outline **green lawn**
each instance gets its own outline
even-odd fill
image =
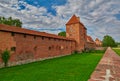
[[[119,55],[120,55],[120,48],[113,48],[114,51]]]
[[[94,70],[97,64],[100,60],[104,53],[82,53],[80,54],[75,54],[68,56],[66,56],[58,58],[51,59],[38,62],[36,62],[19,66],[10,67],[8,68],[4,68],[0,69],[0,81],[87,81],[89,78],[91,74]]]

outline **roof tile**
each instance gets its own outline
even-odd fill
[[[91,36],[87,36],[87,42],[89,42],[94,43],[94,42]]]
[[[79,23],[80,22],[78,18],[77,19],[76,15],[73,15],[70,19],[66,24],[66,25],[70,24]]]

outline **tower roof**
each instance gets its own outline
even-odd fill
[[[96,37],[95,41],[99,41],[98,37],[97,39]]]
[[[89,42],[94,43],[94,39],[93,41],[92,37],[87,35],[87,42]]]
[[[66,25],[70,24],[79,23],[80,22],[78,18],[78,17],[75,16],[77,15],[73,15],[70,19],[66,24]]]
[[[101,40],[100,40],[97,38],[96,37],[95,41],[100,41],[101,42]]]
[[[86,30],[87,28],[80,22],[80,18],[75,15],[74,14],[66,24],[67,25],[71,24],[80,23]]]

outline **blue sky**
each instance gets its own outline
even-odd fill
[[[67,1],[65,0],[20,0],[18,1],[23,1],[27,3],[28,4],[32,5],[39,8],[40,7],[45,7],[47,9],[47,13],[51,13],[52,15],[56,15],[56,13],[55,9],[52,8],[52,6],[54,6],[58,5],[56,6],[65,5]],[[20,3],[21,9],[25,9],[25,6],[21,4]]]
[[[91,35],[94,39],[97,37],[101,39],[102,40],[104,35],[106,35],[107,34],[112,36],[116,41],[120,41],[120,0],[0,0],[0,16],[10,17],[11,16],[14,18],[19,18],[23,23],[23,27],[29,29],[45,32],[52,33],[56,34],[61,31],[65,31],[65,25],[72,15],[75,14],[80,17],[80,21],[86,26],[88,35]]]

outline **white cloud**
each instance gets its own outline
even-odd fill
[[[56,10],[56,16],[55,16],[50,13],[48,13],[46,8],[44,7],[37,7],[30,5],[25,2],[21,1],[22,2],[18,2],[18,0],[0,0],[0,16],[4,16],[7,17],[11,16],[15,18],[19,18],[23,23],[23,27],[28,28],[53,28],[58,29],[56,28],[61,28],[65,27],[65,24],[72,15],[75,14],[81,17],[80,18],[80,19],[88,29],[88,34],[92,36],[95,40],[96,37],[102,38],[106,34],[112,35],[114,39],[115,37],[117,41],[120,41],[120,38],[118,37],[120,34],[118,30],[119,30],[120,22],[115,16],[115,14],[120,14],[120,1],[118,0],[67,0],[67,3],[64,5],[59,5],[61,6],[55,5],[51,7]],[[25,5],[25,9],[21,10],[17,10],[21,8],[20,7],[19,4],[21,3],[24,7]],[[55,32],[47,30],[43,30],[45,31],[55,33],[60,32],[60,30],[57,31],[57,29]],[[34,3],[38,4],[37,2]],[[15,5],[14,6],[14,7],[11,6]]]

